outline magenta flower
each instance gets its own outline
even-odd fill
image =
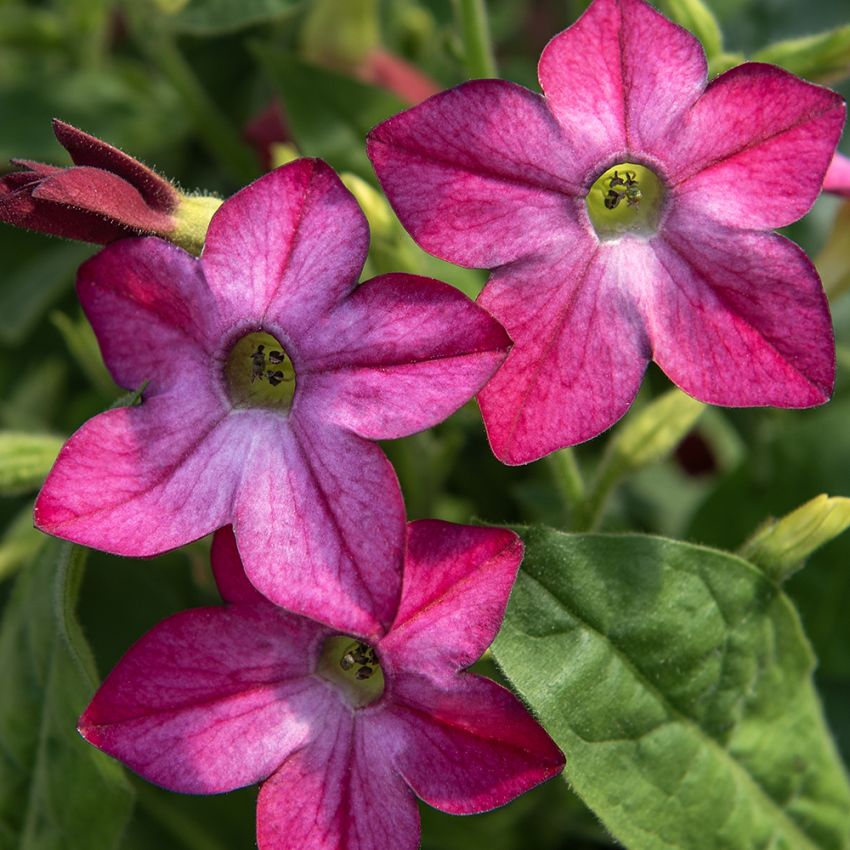
[[[394,273],[356,285],[368,248],[368,226],[356,202],[329,167],[316,160],[300,160],[270,173],[228,200],[212,219],[201,260],[155,237],[114,242],[79,270],[78,293],[116,382],[131,389],[148,381],[142,405],[105,411],[85,424],[65,445],[36,502],[35,525],[48,533],[121,555],[149,556],[178,547],[232,522],[250,580],[275,603],[355,631],[369,632],[389,622],[396,607],[405,515],[394,470],[374,440],[402,437],[442,420],[476,393],[503,360],[510,341],[496,320],[451,286],[428,279]]]
[[[836,153],[825,175],[823,186],[824,191],[843,196],[850,197],[850,158],[846,157],[839,153]]]
[[[55,120],[53,126],[57,139],[69,153],[75,165],[65,168],[24,160],[14,160],[23,169],[8,174],[0,179],[0,220],[19,227],[72,239],[101,244],[141,232],[167,235],[177,228],[176,212],[182,197],[169,182],[138,161],[110,145],[61,121]]]
[[[550,41],[539,62],[539,77],[545,98],[514,84],[493,80],[468,82],[386,121],[370,133],[369,152],[381,182],[406,228],[425,249],[456,264],[494,269],[478,301],[504,324],[515,344],[504,366],[478,397],[493,450],[505,463],[518,464],[595,436],[624,415],[652,358],[681,389],[712,404],[802,407],[823,403],[831,394],[834,377],[834,347],[828,307],[816,272],[799,247],[768,231],[800,218],[815,201],[841,131],[846,110],[840,96],[770,66],[748,62],[707,83],[706,57],[697,40],[640,0],[594,0],[580,21]]]
[[[482,654],[497,633],[522,554],[522,542],[507,530],[464,527],[436,521],[410,523],[402,593],[390,628],[351,636],[275,607],[256,592],[244,576],[231,532],[223,528],[214,539],[212,557],[215,577],[226,606],[182,612],[158,625],[132,648],[109,675],[80,720],[79,731],[91,743],[117,758],[149,781],[185,793],[219,793],[265,780],[258,797],[257,840],[261,850],[414,850],[420,830],[414,794],[440,810],[455,814],[480,812],[505,803],[562,770],[563,756],[513,694],[486,678],[461,672]]]

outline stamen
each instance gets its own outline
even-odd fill
[[[369,644],[357,639],[342,635],[329,637],[325,642],[317,669],[317,673],[340,689],[350,704],[358,708],[372,703],[380,698],[384,690],[384,675],[376,652]]]
[[[291,406],[296,386],[294,367],[277,339],[265,332],[249,333],[237,341],[229,353],[225,367],[225,378],[231,399],[235,407],[258,407],[275,409],[287,413]]]

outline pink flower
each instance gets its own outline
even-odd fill
[[[169,182],[138,161],[110,145],[59,120],[54,120],[53,126],[57,139],[69,153],[75,165],[65,168],[24,160],[14,160],[22,169],[0,178],[0,221],[24,228],[71,239],[102,244],[141,232],[167,235],[178,227],[174,215],[182,197]]]
[[[846,157],[839,153],[836,153],[826,173],[823,184],[824,191],[843,196],[850,197],[850,158]]]
[[[257,821],[258,845],[264,850],[413,850],[418,844],[419,826],[414,794],[438,809],[455,814],[479,812],[501,805],[562,770],[564,757],[510,691],[485,678],[461,672],[484,652],[499,628],[522,554],[522,544],[512,532],[423,521],[410,523],[402,593],[390,628],[351,636],[275,607],[255,592],[244,576],[231,532],[223,528],[214,539],[212,557],[216,580],[227,606],[182,612],[160,624],[133,646],[104,683],[81,718],[78,729],[89,742],[117,758],[151,782],[184,793],[219,793],[265,780],[259,794]]]
[[[686,392],[711,404],[804,407],[827,401],[834,382],[834,347],[828,307],[815,270],[798,247],[767,230],[798,220],[815,201],[841,131],[846,110],[839,96],[771,66],[747,63],[707,83],[706,58],[697,40],[640,0],[595,0],[578,22],[552,40],[540,58],[539,77],[545,98],[506,81],[472,81],[382,123],[370,134],[369,153],[383,186],[406,228],[425,249],[456,264],[494,269],[479,301],[505,325],[515,344],[503,368],[479,395],[492,450],[506,463],[519,464],[599,434],[626,412],[651,358]]]
[[[155,237],[121,241],[109,246],[79,270],[78,293],[116,382],[131,389],[148,382],[142,405],[105,411],[88,422],[66,443],[35,504],[36,525],[48,533],[121,555],[149,556],[180,546],[232,522],[250,580],[275,603],[355,631],[369,632],[390,621],[396,606],[405,514],[394,470],[374,440],[399,438],[437,423],[471,398],[502,362],[510,340],[492,317],[451,286],[429,279],[393,273],[356,285],[368,249],[368,229],[362,211],[331,169],[319,160],[299,160],[268,174],[227,201],[212,219],[201,260]]]

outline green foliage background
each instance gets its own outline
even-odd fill
[[[494,656],[570,756],[566,781],[553,781],[500,811],[471,818],[450,818],[423,807],[423,846],[429,850],[584,850],[617,846],[597,817],[629,848],[847,848],[849,843],[844,780],[822,719],[811,672],[840,753],[850,761],[850,534],[827,544],[781,589],[739,558],[680,543],[528,531],[529,556]],[[96,249],[1,227],[0,232],[0,600],[0,850],[85,847],[89,850],[229,850],[254,846],[254,788],[214,799],[174,796],[139,781],[77,740],[73,723],[102,675],[144,631],[175,610],[217,602],[204,542],[144,563],[88,553],[44,540],[31,529],[31,500],[62,438],[122,395],[106,371],[71,289],[76,266]],[[377,185],[362,146],[366,130],[405,105],[397,96],[354,76],[368,48],[381,44],[446,87],[466,79],[462,40],[451,0],[338,0],[337,28],[321,24],[322,3],[281,0],[0,0],[0,169],[11,156],[67,164],[49,129],[55,115],[117,145],[190,189],[229,195],[262,172],[262,163],[241,132],[272,100],[283,104],[294,148]],[[780,516],[822,492],[850,496],[850,295],[833,300],[840,369],[835,399],[820,411],[708,410],[675,453],[614,462],[624,431],[670,384],[652,369],[632,414],[613,432],[577,449],[575,456],[589,481],[598,468],[611,479],[601,530],[649,532],[735,551],[768,516]],[[565,456],[518,468],[503,467],[490,454],[476,407],[469,405],[435,430],[385,446],[401,477],[410,516],[564,528],[580,525],[564,490]],[[752,55],[772,42],[850,23],[846,0],[711,0],[729,53]],[[534,87],[537,56],[550,37],[574,21],[587,3],[572,0],[490,0],[490,21],[501,76]],[[474,296],[485,277],[424,256],[392,221],[375,236],[368,273],[400,268],[441,277]],[[830,235],[839,202],[825,197],[788,234],[816,256]],[[766,788],[753,821],[716,823],[732,792],[746,794],[737,765]],[[721,645],[737,654],[738,667],[710,667]],[[615,710],[628,691],[632,713]],[[655,721],[664,735],[642,737]],[[770,174],[752,192],[770,192]],[[501,675],[491,660],[483,662],[486,673]],[[693,781],[675,782],[694,767]]]

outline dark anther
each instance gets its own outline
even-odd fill
[[[270,364],[281,364],[284,360],[284,356],[283,352],[275,350],[271,350],[268,355],[268,360]]]
[[[272,386],[276,386],[284,380],[284,373],[278,370],[273,372],[271,371],[266,372],[266,376]]]
[[[362,666],[364,667],[360,667],[354,677],[359,680],[365,680],[371,677],[374,672],[373,668],[366,666]]]
[[[340,661],[340,667],[344,670],[348,670],[355,665],[355,661],[354,656],[350,651],[344,655]]]
[[[264,345],[258,344],[256,351],[251,355],[252,369],[251,379],[252,383],[258,379],[261,380],[265,377],[265,362]]]

